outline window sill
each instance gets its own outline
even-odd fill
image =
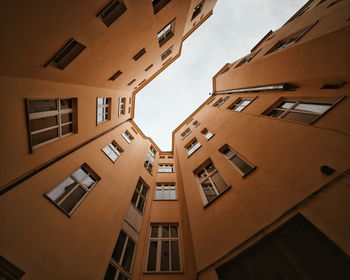
[[[184,272],[182,271],[175,271],[177,272],[173,271],[175,272],[171,271],[144,271],[143,274],[184,274]]]
[[[219,198],[224,194],[231,189],[233,188],[230,186],[227,187],[227,188],[216,197],[212,200],[203,206],[203,208],[206,208],[213,203],[219,199],[217,198]]]

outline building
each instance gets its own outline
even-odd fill
[[[162,62],[161,55],[173,45],[174,60],[179,55],[182,41],[210,15],[215,1],[151,1],[114,1],[106,9],[122,15],[107,28],[108,16],[103,16],[104,7],[97,0],[85,5],[68,3],[19,7],[14,4],[6,10],[7,25],[5,38],[13,38],[2,45],[1,86],[3,104],[2,117],[3,132],[1,149],[0,244],[0,275],[5,279],[211,279],[350,279],[349,255],[350,249],[349,226],[350,107],[349,94],[350,67],[348,51],[350,47],[349,1],[310,0],[280,29],[268,32],[246,57],[225,65],[213,78],[213,94],[173,131],[173,151],[162,152],[152,140],[144,135],[133,120],[134,95],[173,60]],[[70,65],[54,56],[58,43],[68,36],[74,40],[67,43],[76,58]],[[154,38],[176,17],[175,32],[164,45]],[[158,27],[151,31],[134,18],[153,18]],[[107,31],[128,42],[128,49],[117,42],[116,53]],[[156,68],[147,76],[144,69],[153,63]],[[109,64],[112,55],[121,65]],[[147,77],[146,81],[137,88],[133,85]],[[48,45],[46,49],[38,49],[39,45]],[[113,81],[107,80],[114,75],[119,76]]]

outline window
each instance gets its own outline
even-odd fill
[[[193,122],[193,124],[196,128],[197,127],[200,125],[200,121],[199,123],[197,120]]]
[[[135,241],[122,230],[121,230],[111,257],[110,264],[109,264],[105,275],[104,280],[128,280],[130,276],[130,272],[134,254],[135,248]]]
[[[277,42],[265,55],[269,54],[276,51],[287,47],[297,42],[308,32],[319,22],[317,20],[315,23],[299,32],[292,35],[283,40]]]
[[[161,54],[161,57],[162,61],[166,59],[172,52],[172,50],[173,46],[170,47],[165,51]]]
[[[271,117],[290,120],[298,122],[302,122],[312,124],[324,114],[333,106],[338,102],[312,102],[300,100],[296,101],[296,100],[291,101],[286,100],[286,101],[281,102],[275,107],[271,110],[267,111],[268,112],[263,114]]]
[[[85,163],[83,165],[72,173],[66,178],[56,187],[44,195],[48,198],[56,205],[66,214],[71,215],[85,197],[89,194],[96,184],[101,178]]]
[[[144,162],[144,167],[151,173],[152,173],[153,167],[156,151],[152,146],[151,146],[146,157],[145,164]]]
[[[167,156],[168,159],[173,159],[173,156],[169,156],[171,155]]]
[[[233,102],[228,108],[228,109],[240,112],[244,110],[253,100],[254,99],[239,98]]]
[[[174,169],[172,164],[160,164],[158,168],[158,172],[161,173],[170,173],[174,172]]]
[[[170,62],[173,57],[172,56],[168,59],[163,63],[162,62],[162,66],[166,65],[169,61]]]
[[[158,13],[161,9],[167,5],[171,0],[152,0],[153,10],[154,8],[154,14]]]
[[[148,260],[147,264],[146,271],[161,272],[178,272],[181,270],[180,257],[179,234],[178,229],[178,224],[163,225],[155,224],[151,224],[150,235],[150,240],[148,254]]]
[[[115,21],[126,11],[126,7],[122,1],[120,0],[114,0],[109,4],[96,16],[100,18],[100,19],[107,27],[109,26]]]
[[[135,79],[131,80],[127,85],[128,86],[130,86],[137,80]]]
[[[234,150],[227,145],[224,145],[220,150],[220,151],[228,160],[232,162],[232,163],[238,170],[241,174],[243,176],[245,176],[255,169],[255,166],[253,166],[248,163],[244,160],[242,156],[238,155]]]
[[[258,51],[257,51],[252,55],[251,55],[248,57],[243,58],[235,67],[236,68],[249,63],[261,50],[260,48]]]
[[[201,145],[197,140],[196,138],[195,138],[191,140],[185,147],[187,151],[188,156],[192,155],[195,151],[201,147]]]
[[[201,12],[203,7],[204,1],[203,1],[195,7],[192,14],[191,21],[195,19]]]
[[[153,64],[150,65],[144,70],[147,71],[153,67]]]
[[[342,1],[343,0],[338,0],[334,1],[327,6],[327,8],[329,8],[334,5]]]
[[[215,135],[209,131],[205,128],[205,130],[204,128],[201,132],[203,135],[208,141],[210,139]]]
[[[111,106],[111,98],[97,98],[97,124],[99,124],[108,120],[110,120]]]
[[[130,144],[134,138],[128,130],[124,131],[126,132],[121,133],[122,137]]]
[[[174,34],[175,23],[175,19],[168,24],[157,34],[159,45],[160,46],[164,45]]]
[[[119,107],[118,116],[123,115],[125,115],[126,99],[125,97],[119,97]]]
[[[195,173],[196,175],[204,195],[207,203],[211,202],[212,201],[227,189],[230,188],[222,178],[213,163],[209,160],[208,162],[204,164],[204,167],[200,167]]]
[[[136,55],[134,55],[133,59],[136,61],[146,53],[146,51],[144,47],[143,49],[139,51]]]
[[[182,133],[181,134],[182,139],[186,138],[191,132],[190,128],[188,128]]]
[[[16,266],[4,258],[5,257],[0,256],[0,279],[3,280],[18,280],[22,278],[24,276],[25,272],[24,272]]]
[[[115,141],[111,141],[113,142],[109,144],[102,149],[102,150],[114,163],[118,159],[123,152],[123,150],[119,147]]]
[[[154,200],[176,200],[176,191],[175,184],[173,183],[169,184],[157,184],[156,189]]]
[[[117,78],[123,73],[119,70],[108,79],[111,81],[113,81],[117,79]]]
[[[86,47],[84,45],[73,39],[72,39],[48,62],[45,66],[45,67],[50,66],[57,68],[61,70],[65,69]]]
[[[215,107],[219,107],[230,97],[228,96],[224,96],[226,97],[221,97],[211,106]]]
[[[140,178],[139,180],[136,187],[132,197],[131,202],[141,213],[143,213],[145,205],[147,194],[149,188]]]
[[[69,99],[26,99],[28,116],[28,128],[31,151],[36,149],[44,145],[77,132],[76,110],[77,104],[77,98],[71,98]]]

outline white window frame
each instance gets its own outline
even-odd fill
[[[229,96],[224,96],[226,97],[221,97],[211,106],[216,107],[218,108],[219,107],[226,102],[227,99],[229,99]]]
[[[255,98],[238,98],[227,108],[230,110],[232,110],[237,112],[241,112],[254,101]],[[246,102],[249,102],[247,105]]]
[[[204,137],[208,140],[210,140],[215,134],[211,132],[206,128],[201,131],[201,132]]]
[[[200,168],[195,171],[195,174],[200,186],[200,188],[202,192],[202,196],[205,203],[208,204],[215,200],[218,196],[230,187],[225,181],[220,174],[212,161],[208,161],[204,164]],[[219,175],[225,183],[226,185],[226,189],[221,192],[218,190],[214,182],[211,178],[212,177],[218,173]],[[213,171],[209,172],[205,168],[210,164],[212,164],[214,168]],[[208,180],[211,185],[211,189],[204,187],[203,188],[203,184],[207,182]],[[216,195],[213,199],[209,201],[206,195],[206,194],[211,195]],[[202,171],[204,171],[205,177],[201,178],[197,175]]]
[[[113,141],[103,148],[102,149],[102,150],[105,154],[112,162],[116,162],[116,160],[120,157],[123,152],[123,151],[117,143],[113,140]],[[113,155],[117,157],[114,159]]]
[[[174,34],[175,24],[175,19],[168,23],[160,32],[159,31],[157,35],[158,41],[160,46],[164,45]]]
[[[172,164],[159,164],[158,167],[158,173],[173,173],[174,171],[174,165]]]
[[[191,140],[185,147],[187,151],[187,155],[188,157],[190,156],[201,147],[201,145],[199,141],[195,138]]]
[[[184,139],[192,132],[190,128],[188,128],[183,132],[181,133],[182,141]]]
[[[68,216],[71,216],[72,214],[77,208],[85,198],[94,188],[100,179],[100,178],[85,162],[83,165],[70,174],[54,188],[44,194],[46,197]],[[80,187],[86,192],[69,212],[64,209],[61,205],[75,190]],[[58,203],[51,197],[52,192],[53,193],[59,188],[61,184],[65,182],[68,178],[76,184],[62,197]],[[74,174],[80,170],[84,170],[83,171],[86,175],[80,179]],[[84,181],[89,180],[89,179],[94,181],[92,185],[88,186],[84,186]],[[61,193],[60,197],[63,195]]]
[[[175,183],[158,183],[156,186],[156,188],[154,196],[154,200],[177,200],[176,187]]]
[[[226,159],[228,159],[241,175],[243,177],[247,176],[249,174],[254,170],[256,169],[256,166],[255,166],[251,164],[233,149],[229,146],[228,145],[224,145],[219,151],[221,152]],[[247,165],[251,168],[246,172],[243,172],[233,161],[233,160],[236,156],[237,157]],[[228,154],[223,152],[226,150],[228,149],[231,153],[230,155],[226,155]]]
[[[120,274],[122,274],[128,278],[130,280],[132,268],[134,260],[136,249],[136,241],[132,238],[130,236],[125,230],[121,230],[118,236],[118,238],[115,244],[114,249],[114,251],[116,247],[118,242],[119,237],[122,231],[126,236],[125,241],[124,240],[122,251],[119,262],[117,260],[113,259],[113,255],[111,256],[109,265],[107,268],[106,273],[107,271],[109,266],[113,266],[116,270],[115,278],[113,279],[118,279]],[[130,271],[127,271],[122,265],[122,263],[125,257],[126,248],[129,241],[130,239],[134,244],[134,248],[130,265]]]
[[[96,125],[98,125],[107,121],[110,120],[111,112],[111,98],[99,97],[97,98],[96,99]],[[102,109],[102,113],[99,113],[99,109]],[[101,118],[99,121],[99,116],[101,116]]]
[[[28,116],[28,127],[30,146],[30,152],[47,144],[58,140],[67,136],[71,135],[76,132],[76,110],[77,98],[58,98],[56,99],[44,98],[42,99],[26,99]],[[29,103],[35,101],[41,101],[44,100],[56,100],[56,110],[37,112],[30,113],[29,110],[30,106]],[[45,118],[54,116],[58,117],[57,118],[57,125],[56,125],[33,131],[30,128],[30,121],[33,120]],[[56,128],[58,131],[57,137],[48,140],[35,145],[32,144],[32,136],[36,134],[44,132]],[[71,100],[72,104],[72,108],[64,109],[61,108],[61,100]],[[72,121],[64,123],[62,123],[62,114],[72,114]],[[63,127],[72,125],[72,131],[65,134],[62,134]]]
[[[119,107],[118,112],[118,117],[122,115],[125,115],[126,109],[125,111],[126,107],[126,98],[124,97],[119,97],[119,104],[118,109]]]
[[[171,273],[177,273],[182,272],[182,258],[181,253],[180,230],[178,224],[150,224],[149,236],[146,265],[145,268],[145,272]],[[169,270],[161,270],[161,254],[162,242],[169,242]],[[150,246],[151,242],[157,242],[156,265],[156,270],[148,270],[148,263],[150,250]],[[179,270],[172,270],[171,249],[171,242],[177,242],[178,246],[178,250]],[[162,227],[169,227],[169,237],[162,237]],[[152,228],[157,226],[158,229],[157,237],[152,237]],[[171,236],[171,227],[177,227],[177,236]]]
[[[141,213],[141,215],[143,214],[146,206],[148,191],[149,193],[149,187],[143,180],[139,179],[135,188],[131,201],[131,205],[133,205],[137,211]],[[139,209],[141,199],[142,200],[144,201],[142,208],[143,209]],[[136,193],[136,201],[132,201],[135,195]],[[143,194],[143,190],[146,189],[146,194]],[[138,187],[138,186],[140,186],[139,190]]]
[[[134,138],[128,130],[125,130],[127,131],[121,133],[122,137],[124,138],[126,142],[130,144],[133,140]]]

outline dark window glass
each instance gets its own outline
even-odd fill
[[[82,188],[79,185],[60,205],[60,207],[64,209],[66,212],[70,213],[72,210],[80,200],[84,197],[87,192]]]
[[[148,260],[147,269],[149,271],[154,271],[156,270],[156,266],[157,250],[157,241],[151,241],[150,244]]]
[[[122,253],[126,238],[126,234],[122,231],[121,231],[118,238],[116,245],[113,252],[112,257],[115,261],[119,262]]]
[[[46,131],[31,135],[32,139],[32,146],[34,146],[52,139],[58,138],[58,128],[54,128]]]
[[[174,271],[179,271],[180,269],[180,261],[179,250],[179,246],[178,241],[171,241],[171,269]]]
[[[57,106],[57,100],[53,99],[46,100],[42,99],[44,100],[30,100],[28,101],[29,109],[29,113],[42,112],[49,111],[53,111],[58,109]]]
[[[237,155],[235,157],[231,159],[232,163],[243,173],[245,174],[249,172],[251,170],[251,166],[250,166],[243,160]]]
[[[57,116],[50,116],[52,117],[47,117],[43,118],[35,119],[30,120],[30,130],[33,132],[38,130],[47,128],[58,125]]]
[[[130,271],[131,264],[133,256],[135,244],[129,237],[125,251],[124,258],[123,256],[122,266],[128,271]]]
[[[316,120],[318,117],[319,119],[319,115],[306,114],[294,112],[290,112],[283,116],[283,119],[291,120],[293,121],[302,122],[310,124]]]
[[[114,280],[115,276],[117,271],[115,267],[111,265],[109,265],[106,272],[104,279],[105,280]]]
[[[169,241],[162,241],[161,244],[161,265],[160,270],[163,271],[169,271]]]

